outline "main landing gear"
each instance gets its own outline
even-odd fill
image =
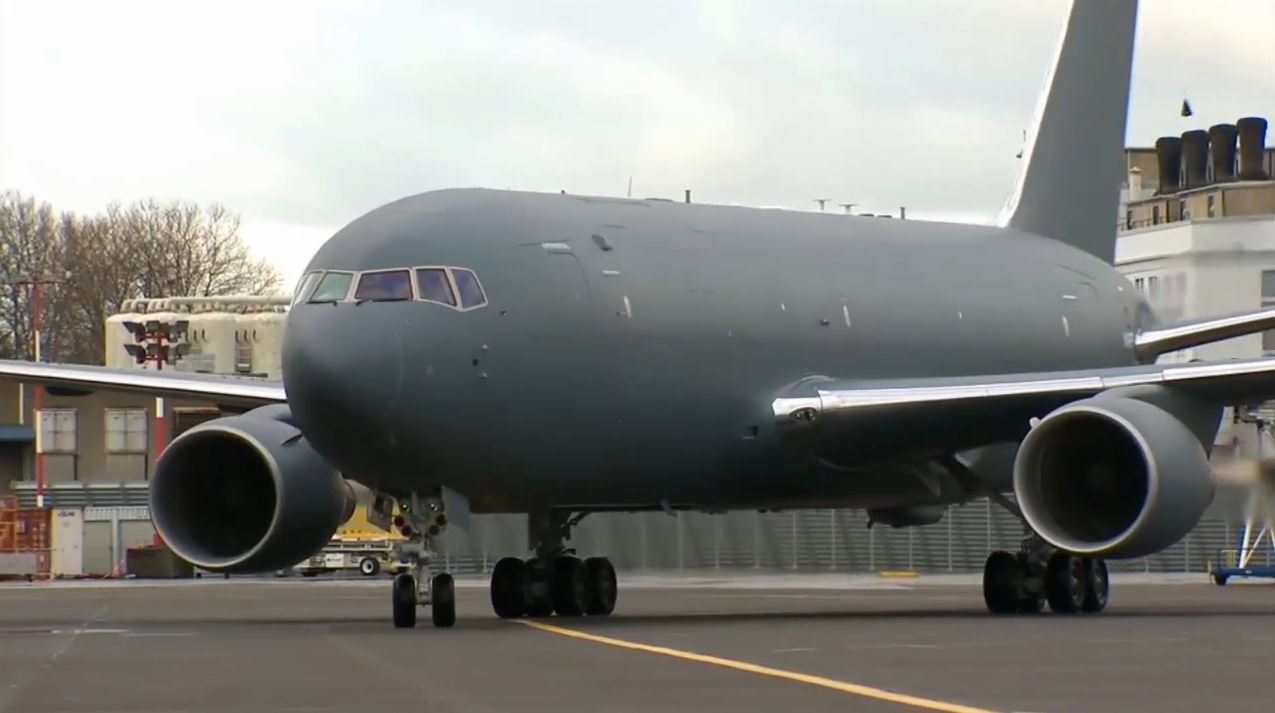
[[[563,543],[570,538],[570,530],[585,516],[585,512],[572,516],[566,512],[551,511],[530,515],[528,524],[530,541],[535,552],[533,557],[525,559],[506,557],[497,562],[491,578],[491,600],[494,612],[501,618],[544,617],[555,614],[566,617],[586,615],[604,616],[613,613],[618,592],[615,570],[609,559],[604,557],[578,558]]]
[[[435,539],[445,530],[447,522],[442,499],[434,497],[423,498],[416,494],[398,501],[400,514],[395,517],[394,524],[407,539],[396,544],[394,553],[398,560],[409,562],[409,570],[396,575],[393,580],[391,601],[393,623],[396,628],[411,628],[416,626],[418,608],[429,606],[433,625],[439,628],[452,627],[455,622],[455,591],[453,576],[447,572],[432,573],[430,564],[434,550]]]
[[[991,553],[985,564],[983,582],[984,599],[990,612],[997,614],[1040,613],[1047,601],[1052,612],[1064,614],[1101,612],[1107,604],[1109,592],[1108,568],[1104,560],[1080,557],[1061,551],[1052,551],[1034,535],[1025,540],[1019,553],[1000,551]]]

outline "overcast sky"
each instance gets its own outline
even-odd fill
[[[16,189],[76,211],[148,196],[222,202],[242,214],[250,245],[294,280],[323,239],[359,214],[405,195],[454,185],[624,195],[631,175],[634,196],[678,197],[690,187],[695,201],[814,209],[813,198],[858,202],[857,212],[894,212],[906,204],[910,218],[990,221],[1002,205],[1017,172],[1016,155],[1070,2],[1064,0],[644,0],[639,3],[557,0],[278,2],[66,2],[58,0],[0,0],[0,190]],[[1275,118],[1275,0],[1142,0],[1128,142],[1147,146],[1158,136],[1253,114]],[[1197,113],[1187,121],[1177,115],[1184,95]]]

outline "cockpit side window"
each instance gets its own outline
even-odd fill
[[[307,299],[310,293],[319,280],[322,274],[322,271],[313,271],[306,274],[299,283],[293,297],[292,303],[294,305]]]
[[[452,273],[460,298],[462,308],[467,309],[484,305],[487,301],[483,290],[475,274],[467,269],[453,268]]]
[[[416,273],[420,299],[435,302],[455,307],[457,302],[445,269],[441,268],[417,268]]]
[[[322,278],[314,291],[309,298],[307,302],[334,302],[344,300],[348,295],[350,286],[353,280],[353,274],[346,272],[327,272]]]
[[[410,274],[408,270],[385,270],[387,271],[369,272],[364,273],[360,276],[354,299],[360,301],[364,300],[379,301],[411,300],[413,296]]]

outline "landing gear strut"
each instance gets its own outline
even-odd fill
[[[392,620],[396,628],[415,628],[418,607],[426,606],[430,607],[432,623],[437,628],[453,627],[456,618],[454,581],[452,575],[445,572],[431,573],[431,564],[436,539],[445,530],[447,522],[442,499],[435,497],[423,498],[415,494],[399,500],[400,515],[394,518],[394,524],[407,539],[396,544],[394,553],[397,559],[409,562],[409,570],[395,575],[392,587]]]
[[[1104,560],[1080,557],[1061,551],[1052,551],[1033,535],[1025,540],[1020,551],[1016,553],[1001,551],[991,553],[985,564],[983,582],[984,599],[989,611],[996,614],[1039,613],[1047,601],[1053,613],[1094,613],[1102,611],[1107,604],[1109,591],[1108,569]]]
[[[618,589],[614,567],[606,557],[579,558],[563,544],[570,538],[570,531],[587,513],[573,515],[559,510],[532,514],[529,518],[529,536],[535,556],[525,559],[507,557],[498,561],[492,573],[491,596],[493,609],[500,618],[545,617],[554,613],[564,617],[575,617],[583,615],[606,616],[614,610]]]

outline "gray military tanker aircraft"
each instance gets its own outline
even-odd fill
[[[1156,364],[1160,354],[1275,327],[1275,309],[1165,325],[1112,263],[1136,14],[1135,0],[1076,0],[1070,12],[1023,159],[1023,173],[998,225],[982,226],[641,200],[475,189],[431,191],[379,207],[340,230],[316,253],[300,283],[287,319],[282,382],[23,362],[0,362],[2,377],[59,386],[202,398],[245,410],[184,431],[167,446],[150,483],[151,512],[157,532],[177,556],[209,571],[247,574],[285,568],[320,550],[356,505],[354,482],[366,488],[370,517],[402,531],[413,567],[392,581],[392,622],[410,628],[425,605],[437,627],[455,622],[453,579],[429,561],[434,542],[449,525],[464,527],[471,513],[528,512],[530,557],[501,559],[491,577],[491,603],[498,617],[608,615],[617,603],[616,571],[606,557],[579,558],[566,546],[572,527],[588,512],[861,507],[877,522],[900,527],[934,522],[947,504],[988,496],[1020,516],[1030,532],[1017,552],[991,553],[982,586],[991,612],[1098,612],[1108,601],[1107,559],[1141,557],[1172,545],[1194,526],[1213,497],[1215,477],[1206,458],[1225,406],[1275,397],[1275,359]]]

